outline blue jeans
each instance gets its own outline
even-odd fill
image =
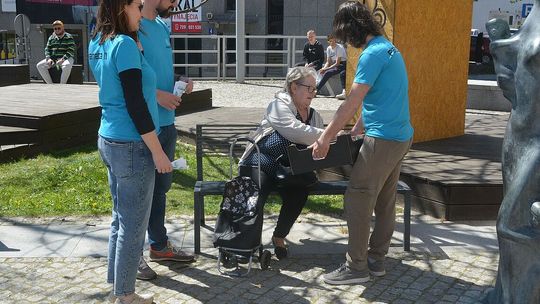
[[[155,166],[150,151],[143,142],[116,142],[98,137],[98,149],[101,157],[107,168],[110,189],[113,201],[112,218],[109,240],[107,283],[114,283],[114,293],[117,297],[135,293],[135,284],[138,265],[149,217],[155,174]]]
[[[148,237],[150,245],[154,250],[160,250],[166,247],[168,239],[165,224],[166,198],[166,193],[170,190],[172,183],[172,172],[163,174],[155,172],[155,185],[153,195],[152,204],[148,228]],[[169,126],[161,127],[161,131],[159,135],[159,140],[165,153],[172,162],[173,162],[176,145],[177,135],[177,131],[174,124]]]

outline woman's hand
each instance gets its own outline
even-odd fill
[[[317,141],[307,148],[312,148],[312,156],[314,160],[317,160],[324,159],[328,153],[330,142],[325,140],[321,138],[320,137]]]
[[[188,79],[186,89],[185,87],[185,92],[186,94],[190,94],[193,90],[194,84],[192,80],[190,79]]]
[[[155,167],[158,173],[168,173],[172,171],[172,166],[171,161],[164,152],[160,143],[157,135],[155,131],[152,131],[141,135],[144,142],[149,149],[150,150]]]
[[[167,173],[172,172],[172,165],[166,154],[162,151],[161,152],[155,153],[152,154],[153,162],[154,160],[155,167],[158,173]]]

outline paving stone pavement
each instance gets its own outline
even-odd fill
[[[321,281],[322,275],[337,268],[344,260],[343,252],[346,247],[345,225],[342,220],[333,225],[334,219],[318,218],[312,222],[295,224],[296,235],[290,237],[291,257],[281,262],[273,259],[269,270],[261,271],[257,264],[247,277],[238,278],[221,275],[217,270],[215,249],[208,249],[209,237],[203,230],[203,244],[205,252],[194,264],[148,262],[160,276],[154,281],[137,281],[137,291],[155,293],[155,303],[336,303],[476,303],[495,282],[498,260],[494,223],[467,224],[438,221],[427,221],[422,218],[413,218],[412,235],[412,252],[402,252],[402,227],[398,225],[387,260],[387,275],[382,278],[373,278],[370,282],[349,286],[330,286]],[[72,220],[76,225],[60,224],[46,220],[24,219],[0,220],[0,303],[105,303],[111,287],[106,281],[107,261],[105,257],[107,236],[106,220],[84,221],[76,218]],[[240,85],[221,82],[199,82],[197,89],[209,87],[213,88],[214,106],[264,108],[283,81],[248,83],[248,90]],[[179,224],[170,227],[177,244],[185,240],[188,247],[192,244],[192,225],[188,219]],[[335,110],[342,103],[332,98],[315,98],[312,106],[319,110]],[[269,240],[270,228],[264,238]],[[240,93],[231,94],[233,88]]]
[[[160,264],[148,262],[160,276],[154,281],[137,281],[136,291],[155,293],[155,303],[377,303],[476,303],[485,291],[494,285],[497,270],[498,256],[494,221],[454,222],[442,221],[414,213],[412,219],[411,252],[404,252],[402,246],[402,217],[397,215],[397,224],[386,262],[387,275],[382,278],[374,278],[368,283],[349,286],[331,286],[321,281],[322,274],[335,270],[344,260],[347,238],[346,224],[342,217],[311,214],[302,215],[287,238],[291,256],[281,262],[273,258],[269,271],[261,271],[257,262],[247,277],[240,278],[221,275],[217,268],[217,250],[211,247],[211,233],[203,228],[203,252],[193,264],[167,262]],[[107,216],[87,218],[0,218],[0,303],[105,303],[111,287],[106,281],[107,262],[106,258],[109,220]],[[168,217],[167,228],[172,241],[188,250],[193,249],[193,226],[189,216]],[[266,215],[262,240],[269,240],[276,220],[276,215]],[[210,227],[213,220],[208,218]],[[266,241],[265,246],[271,247]]]
[[[150,262],[150,266],[158,272],[159,277],[152,281],[137,281],[137,291],[155,293],[155,303],[357,303],[476,303],[486,290],[494,285],[497,269],[498,254],[485,252],[474,255],[456,253],[419,253],[391,252],[386,261],[387,275],[381,278],[373,278],[369,283],[347,286],[331,286],[320,281],[322,274],[336,269],[343,260],[343,255],[304,255],[280,261],[273,259],[269,270],[261,271],[256,263],[249,275],[242,278],[223,276],[218,272],[215,257],[201,255],[195,263],[187,264],[166,262],[161,264]],[[0,303],[105,303],[111,288],[106,282],[106,258],[83,257],[79,258],[0,258]]]

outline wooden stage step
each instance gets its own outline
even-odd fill
[[[401,177],[413,190],[413,207],[424,213],[448,220],[473,220],[496,219],[503,196],[501,158],[503,138],[509,114],[504,112],[482,112],[468,111],[466,118],[465,135],[457,137],[414,144],[403,163]]]
[[[95,85],[67,85],[30,83],[30,84],[0,87],[0,130],[0,162],[23,156],[27,157],[54,149],[66,148],[89,142],[96,142],[101,115],[101,110],[98,99],[99,87]],[[183,96],[182,106],[176,111],[176,115],[208,109],[212,107],[212,93],[210,89],[195,91],[188,95]]]

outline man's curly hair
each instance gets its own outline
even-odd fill
[[[333,26],[333,32],[338,39],[351,45],[354,47],[358,48],[366,44],[366,39],[368,35],[376,36],[381,35],[381,26],[373,17],[371,11],[364,5],[356,1],[348,1],[340,5],[334,17]]]

